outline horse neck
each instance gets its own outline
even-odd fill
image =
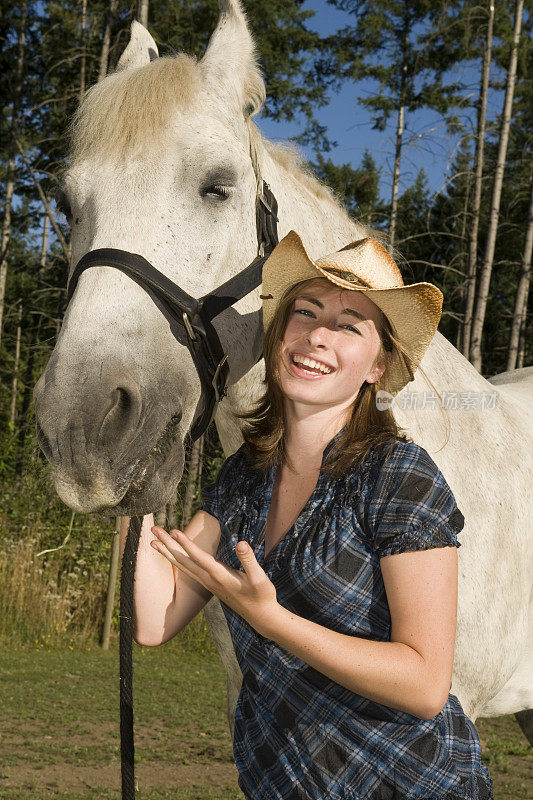
[[[494,387],[476,369],[460,351],[449,341],[441,333],[437,332],[434,337],[421,365],[438,390],[453,391],[492,391]]]

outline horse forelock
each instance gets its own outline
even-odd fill
[[[170,128],[176,108],[185,108],[191,105],[203,84],[201,72],[195,58],[180,52],[176,57],[163,57],[143,66],[114,73],[89,89],[75,114],[71,128],[71,158],[75,159],[95,155],[106,158],[112,158],[157,145],[163,132]]]

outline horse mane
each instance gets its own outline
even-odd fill
[[[347,211],[342,197],[333,189],[316,177],[305,157],[295,145],[286,142],[282,143],[275,142],[262,138],[259,131],[253,126],[256,131],[256,135],[261,144],[276,164],[301,186],[305,188],[320,201],[328,202],[342,214],[347,216]],[[359,221],[353,220],[359,229],[358,238],[371,237],[380,242],[383,246],[388,247],[388,234]],[[400,254],[395,249],[393,255],[397,262],[403,260]]]
[[[192,103],[199,90],[202,80],[196,59],[184,53],[174,56],[161,57],[146,65],[113,73],[90,88],[85,95],[73,119],[70,131],[71,155],[74,159],[96,154],[108,157],[119,156],[145,148],[150,141],[157,142],[154,134],[169,127],[177,102],[186,106]]]
[[[318,179],[313,173],[305,158],[294,144],[275,142],[262,138],[262,144],[275,163],[306,188],[318,199],[333,202],[344,209],[343,205],[333,190]]]

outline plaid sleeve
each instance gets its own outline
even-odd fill
[[[225,460],[220,469],[214,482],[202,487],[201,494],[201,504],[200,509],[205,511],[213,516],[220,522],[221,522],[223,500],[234,485],[238,475],[241,459],[241,448]]]
[[[464,516],[458,508],[453,494],[442,473],[427,452],[416,443],[399,441],[381,467],[369,507],[368,518],[374,551],[381,557],[402,552],[449,546],[461,547],[456,535],[464,528]]]

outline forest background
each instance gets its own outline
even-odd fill
[[[337,192],[353,216],[385,232],[400,257],[405,282],[428,281],[440,286],[445,298],[440,330],[485,377],[532,364],[531,307],[528,300],[533,233],[533,49],[531,45],[532,0],[441,0],[315,0],[244,0],[257,45],[269,97],[258,124],[271,138],[286,130],[309,158],[314,172]],[[132,18],[146,23],[164,55],[182,50],[201,56],[219,14],[216,0],[77,0],[2,0],[0,27],[1,144],[3,210],[0,282],[0,641],[17,644],[98,639],[101,635],[115,519],[74,515],[56,498],[34,435],[32,390],[50,355],[61,326],[69,256],[68,222],[56,200],[68,156],[68,123],[85,90],[112,70],[127,42]],[[391,159],[377,158],[370,148],[344,164],[328,119],[328,108],[339,94],[364,110],[376,137],[389,137]],[[197,506],[202,483],[212,480],[223,458],[213,425],[204,438],[189,449],[187,469],[176,499],[159,514],[178,526],[187,521]],[[413,167],[413,142],[417,140],[434,161],[451,152],[442,164],[441,180]],[[439,137],[418,134],[410,121],[429,114]],[[327,25],[314,26],[314,6],[329,16]],[[192,632],[199,647],[206,646],[200,624]]]

